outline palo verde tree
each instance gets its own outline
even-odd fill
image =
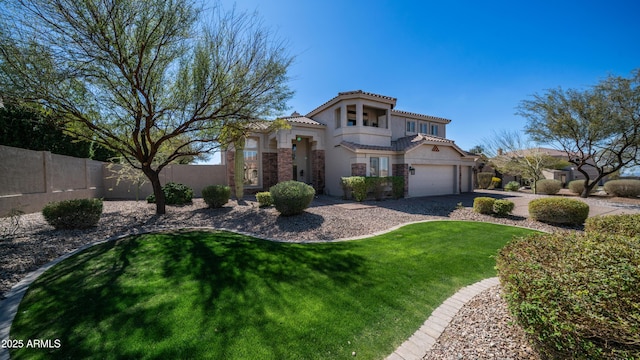
[[[518,114],[529,120],[525,131],[536,141],[558,147],[566,153],[570,163],[575,165],[576,169],[585,176],[584,192],[580,195],[587,198],[591,190],[606,176],[614,173],[625,167],[639,164],[640,134],[640,69],[634,71],[631,78],[626,78],[610,76],[596,85],[585,90],[572,90],[552,89],[541,95],[535,94],[532,100],[521,101]],[[591,179],[588,170],[589,166],[597,171],[597,176]]]
[[[64,121],[66,131],[76,137],[90,139],[118,152],[130,165],[142,171],[153,186],[158,214],[165,213],[165,200],[158,175],[166,165],[184,157],[193,157],[226,146],[220,137],[222,128],[247,126],[256,118],[269,118],[284,111],[292,93],[287,86],[287,70],[293,59],[286,51],[282,42],[255,20],[255,14],[226,12],[217,6],[209,10],[198,7],[194,1],[159,0],[147,1],[91,0],[5,0],[0,21],[0,87],[4,99],[40,104]]]

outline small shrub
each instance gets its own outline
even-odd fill
[[[549,197],[530,200],[528,209],[530,217],[534,220],[548,223],[563,224],[580,225],[584,223],[588,216],[589,212],[589,206],[585,203],[575,199],[556,197]]]
[[[42,213],[47,223],[57,229],[82,229],[96,226],[99,220],[103,210],[103,203],[101,199],[75,199],[49,203],[43,208]]]
[[[511,181],[504,186],[504,189],[507,191],[518,191],[520,187],[520,184],[516,181]]]
[[[560,180],[550,179],[540,179],[535,184],[537,194],[542,194],[553,195],[558,193],[562,187],[562,183]]]
[[[13,237],[20,227],[21,216],[24,215],[24,211],[19,210],[14,208],[12,208],[9,213],[7,217],[7,223],[0,228],[0,240],[9,239]]]
[[[168,205],[181,205],[188,204],[192,202],[193,194],[193,190],[185,185],[179,183],[169,182],[162,187],[162,190],[165,196],[165,203]],[[146,199],[148,203],[155,203],[156,199],[154,194],[150,194]]]
[[[493,208],[493,212],[495,213],[499,216],[506,216],[510,214],[513,210],[515,206],[514,202],[507,200],[499,199],[494,201]]]
[[[493,212],[493,208],[495,200],[494,198],[488,197],[476,197],[474,200],[473,207],[474,211],[481,214],[492,214]]]
[[[481,189],[488,189],[491,184],[493,176],[494,178],[494,173],[492,172],[480,172],[477,174],[478,180],[478,187]]]
[[[229,201],[231,194],[231,189],[229,186],[221,185],[212,185],[206,187],[202,189],[202,195],[203,199],[207,205],[211,208],[219,208],[225,205]]]
[[[492,177],[491,183],[489,187],[489,189],[499,188],[502,181],[503,180],[497,177]]]
[[[613,180],[609,181],[604,184],[604,190],[609,194],[614,196],[623,197],[629,197],[634,198],[640,196],[640,180],[633,180],[629,179],[627,180]]]
[[[509,309],[518,323],[522,326],[544,359],[640,359],[640,317],[637,312],[640,301],[640,248],[636,239],[600,233],[556,233],[552,234],[539,234],[513,241],[501,250],[496,260],[498,272]]]
[[[621,215],[611,215],[588,218],[585,223],[585,231],[591,233],[603,233],[613,235],[622,235],[632,237],[636,237],[640,236],[640,214],[623,214]]]
[[[343,183],[343,187],[350,191],[354,199],[359,202],[365,200],[367,195],[368,190],[367,187],[367,183],[364,176],[352,176],[350,177],[345,177],[341,178]]]
[[[267,207],[273,205],[273,200],[270,192],[259,192],[257,193],[256,194],[256,199],[259,203],[259,207]]]
[[[584,182],[585,180],[581,179],[583,180],[574,180],[569,182],[567,186],[569,190],[573,193],[577,194],[581,194],[584,190]],[[591,192],[595,192],[595,187],[594,187]]]
[[[289,216],[302,213],[311,203],[315,194],[313,187],[301,182],[291,180],[279,183],[271,187],[269,191],[271,194],[275,208],[284,216]]]

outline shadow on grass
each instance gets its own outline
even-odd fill
[[[235,351],[235,339],[247,328],[254,329],[256,341],[270,344],[275,329],[284,324],[269,320],[275,309],[292,307],[289,291],[307,292],[312,297],[331,295],[337,289],[355,284],[365,271],[364,259],[350,252],[350,244],[308,248],[303,245],[277,243],[258,240],[231,233],[190,232],[136,237],[94,247],[59,264],[38,279],[24,299],[14,323],[12,338],[60,339],[63,347],[46,351],[22,349],[11,356],[31,358],[35,354],[58,358],[207,358],[224,358]],[[275,341],[268,357],[276,358],[288,351],[277,346],[292,346]],[[191,336],[182,341],[166,340],[181,337],[180,321],[184,321],[184,332],[203,335],[201,340]],[[129,346],[121,346],[124,338]],[[294,337],[297,330],[290,329]]]

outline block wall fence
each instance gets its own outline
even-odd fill
[[[0,217],[7,216],[13,208],[27,213],[38,212],[49,202],[80,198],[102,198],[110,200],[144,200],[152,191],[151,185],[147,181],[139,186],[132,181],[117,180],[117,172],[122,166],[92,160],[54,154],[47,151],[35,151],[0,145]],[[162,184],[172,181],[182,183],[192,188],[196,197],[201,197],[201,189],[208,185],[227,184],[226,173],[226,165],[170,165],[161,170],[160,179]]]

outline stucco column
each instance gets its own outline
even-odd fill
[[[340,108],[340,123],[343,128],[347,126],[347,108],[346,104],[343,103]]]
[[[358,101],[356,104],[356,126],[363,126],[363,106],[362,102]]]

